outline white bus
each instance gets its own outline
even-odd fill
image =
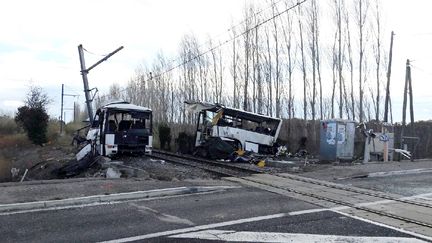
[[[96,150],[100,155],[107,156],[112,156],[118,154],[127,152],[134,153],[144,153],[151,154],[152,148],[152,110],[148,108],[131,104],[124,101],[118,101],[106,104],[97,110],[94,120],[87,135],[87,140],[91,140],[95,146]]]
[[[266,154],[271,153],[275,153],[277,139],[281,128],[282,123],[281,119],[227,107],[219,104],[214,104],[199,102],[195,102],[185,101],[186,109],[190,111],[198,114],[195,143],[195,147],[201,146],[211,137],[218,137],[227,142],[234,145],[235,148],[253,152]]]

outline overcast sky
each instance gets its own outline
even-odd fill
[[[12,113],[21,104],[30,83],[41,86],[47,91],[54,101],[49,110],[50,115],[59,117],[60,111],[60,95],[62,82],[66,85],[65,93],[80,94],[79,98],[67,97],[65,103],[66,108],[72,107],[73,101],[84,102],[77,47],[80,43],[93,54],[85,53],[87,67],[100,59],[102,54],[107,54],[121,45],[126,47],[107,61],[91,71],[89,75],[90,87],[97,87],[104,92],[113,83],[125,84],[133,75],[135,68],[146,60],[150,62],[158,51],[162,50],[166,55],[174,57],[182,36],[187,33],[193,33],[202,40],[210,36],[216,39],[224,37],[219,34],[226,32],[232,23],[237,23],[242,20],[243,6],[250,0],[87,0],[61,1],[49,0],[11,0],[2,2],[0,6],[0,113]],[[391,29],[397,33],[395,37],[392,82],[392,97],[394,102],[395,120],[401,120],[400,115],[406,58],[413,59],[413,88],[416,120],[432,119],[432,46],[432,27],[431,0],[383,0],[384,43],[387,45]],[[330,0],[319,0],[325,2]]]

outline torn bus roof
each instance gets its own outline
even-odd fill
[[[209,103],[202,102],[188,101],[183,102],[186,104],[186,110],[190,111],[188,112],[198,113],[202,111],[203,110],[208,110],[216,107],[218,105]]]
[[[186,105],[186,109],[191,112],[198,113],[205,110],[206,111],[217,112],[221,109],[223,109],[224,114],[229,116],[236,117],[242,117],[248,120],[256,122],[268,122],[277,120],[282,121],[282,119],[255,113],[234,108],[226,107],[224,105],[218,104],[214,104],[196,101],[186,101],[184,102]]]
[[[126,110],[143,111],[153,111],[149,108],[132,104],[122,101],[124,102],[120,102],[110,103],[102,107],[105,108],[122,110]]]

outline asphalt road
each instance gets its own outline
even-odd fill
[[[272,240],[283,242],[287,239],[296,239],[301,242],[305,239],[319,238],[321,242],[344,239],[348,242],[363,242],[360,237],[409,237],[407,238],[385,238],[388,240],[375,242],[406,242],[402,239],[416,240],[410,236],[395,230],[355,219],[345,215],[319,208],[308,203],[272,193],[250,188],[240,188],[212,194],[199,194],[152,200],[130,202],[108,205],[90,206],[77,208],[5,215],[0,215],[0,228],[1,242],[93,242],[113,240],[117,242],[122,241],[163,242],[202,242],[218,240],[223,241],[230,241],[237,240],[251,242],[263,242],[273,237],[280,237]]]
[[[407,196],[413,196],[415,195],[432,193],[432,173],[431,172],[427,173],[423,173],[400,175],[394,175],[379,177],[370,177],[353,179],[341,180],[336,182],[370,189],[380,191]]]

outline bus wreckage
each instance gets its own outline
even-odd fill
[[[94,120],[87,134],[86,139],[91,141],[94,145],[95,149],[99,155],[108,156],[112,156],[118,154],[127,152],[132,153],[144,153],[151,154],[152,148],[152,110],[148,108],[136,105],[123,101],[117,101],[108,103],[97,110]]]
[[[131,104],[124,101],[115,101],[102,106],[97,110],[92,123],[87,126],[80,129],[75,134],[73,143],[79,146],[84,143],[86,144],[76,155],[76,160],[72,160],[56,170],[57,175],[61,178],[65,178],[78,175],[101,161],[101,156],[113,157],[118,154],[127,153],[142,153],[151,154],[152,150],[152,110],[148,108]],[[80,137],[79,132],[89,127],[86,138]]]
[[[247,151],[262,154],[275,154],[277,149],[277,141],[282,123],[282,119],[272,117],[227,107],[223,105],[191,101],[185,101],[186,110],[193,113],[198,114],[195,139],[195,153],[201,157],[220,158],[226,157],[230,150],[239,151]]]

